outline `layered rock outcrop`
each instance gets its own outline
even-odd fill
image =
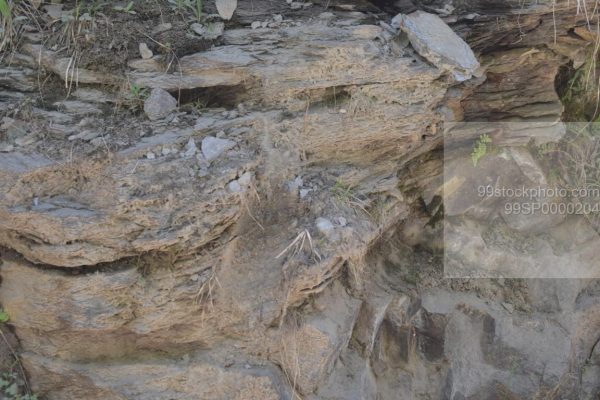
[[[587,27],[586,16],[572,3],[523,4],[519,2],[385,2],[334,4],[323,1],[307,6],[280,4],[240,4],[231,24],[212,48],[170,60],[167,55],[131,59],[114,74],[85,65],[73,73],[72,59],[28,35],[0,80],[3,122],[0,138],[0,242],[2,249],[0,302],[19,341],[19,356],[33,392],[47,399],[414,399],[555,398],[594,399],[600,388],[598,289],[596,280],[445,279],[443,269],[440,197],[444,133],[452,121],[540,122],[544,128],[518,136],[489,133],[495,142],[511,148],[520,166],[530,139],[544,143],[562,136],[557,124],[563,109],[554,85],[561,66],[578,65],[590,37],[575,36],[575,28]],[[179,101],[179,111],[147,115],[119,109],[119,86],[129,82],[134,88],[166,90]],[[22,97],[35,94],[40,73],[71,87],[70,98],[23,106]],[[284,17],[252,30],[252,21],[282,13]],[[483,132],[465,130],[459,140],[472,140]],[[430,24],[425,38],[417,28],[424,21]],[[200,112],[185,109],[201,102]],[[461,232],[480,239],[482,232]],[[577,221],[589,232],[587,219]]]

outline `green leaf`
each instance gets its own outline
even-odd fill
[[[8,313],[3,310],[0,310],[0,323],[4,323],[9,321],[10,318]]]
[[[18,391],[18,387],[16,383],[14,383],[9,386],[9,387],[5,389],[5,394],[9,396],[15,397],[17,395]]]
[[[11,382],[3,378],[0,378],[0,389],[3,389],[9,386]]]
[[[4,19],[10,19],[11,15],[10,10],[7,0],[0,0],[0,13]]]

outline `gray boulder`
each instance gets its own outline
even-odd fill
[[[144,103],[144,110],[150,120],[158,120],[166,117],[177,108],[177,100],[166,91],[159,88],[154,88],[149,96]]]
[[[472,77],[480,66],[473,52],[467,43],[454,32],[441,18],[436,15],[421,11],[417,11],[410,14],[398,14],[392,21],[392,26],[400,29],[407,34],[411,44],[418,53],[438,68],[450,71],[457,81],[463,81]]]

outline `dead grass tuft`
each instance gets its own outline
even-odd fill
[[[281,258],[286,254],[290,252],[292,257],[294,257],[301,253],[305,249],[305,245],[308,245],[308,249],[311,256],[315,262],[320,262],[322,258],[316,249],[314,245],[313,240],[308,230],[305,229],[298,234],[288,246],[275,257],[277,259]]]
[[[23,36],[23,32],[26,26],[33,26],[38,25],[38,12],[31,2],[27,0],[17,1],[19,0],[0,0],[0,63],[6,57],[10,57],[18,47]]]

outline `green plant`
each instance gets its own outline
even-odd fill
[[[362,211],[370,217],[372,216],[367,209],[369,202],[360,198],[353,190],[352,186],[345,184],[337,179],[331,190],[333,195],[335,199],[340,205],[344,205],[351,208],[358,209]]]
[[[20,394],[23,383],[15,373],[4,373],[0,378],[0,394],[3,399],[10,400],[38,400],[37,396],[33,394]]]
[[[478,166],[477,165],[480,159],[488,153],[489,149],[488,147],[492,142],[491,138],[486,134],[482,134],[475,142],[471,156],[474,166]]]
[[[10,318],[8,313],[1,309],[0,310],[0,323],[4,323],[8,322]]]
[[[28,2],[18,2],[11,0],[0,0],[0,59],[2,59],[4,54],[17,47],[17,44],[21,36],[21,28],[33,17],[32,8]]]
[[[96,11],[94,4],[88,8],[84,8],[84,4],[77,0],[74,7],[70,14],[65,13],[61,15],[61,20],[62,26],[59,38],[59,42],[67,48],[72,58],[69,70],[73,75],[76,68],[77,54],[81,49],[81,36],[89,31],[93,30],[95,26],[95,20],[93,15]],[[72,79],[66,79],[72,81]],[[72,82],[69,83],[70,86]]]
[[[338,180],[337,179],[334,185],[331,190],[334,195],[338,200],[342,200],[342,201],[351,199],[353,196],[352,192],[352,188],[350,185],[346,185],[342,182]]]
[[[575,72],[567,82],[566,89],[561,99],[562,103],[567,103],[571,101],[576,96],[580,94],[585,88],[583,76],[584,74],[584,70],[585,69],[581,68],[575,71]]]
[[[147,88],[143,88],[136,84],[132,83],[129,86],[128,92],[125,96],[124,102],[125,106],[129,108],[134,111],[138,110],[143,108],[144,101],[148,96],[148,92]]]
[[[141,88],[141,87],[135,84],[131,84],[130,89],[130,94],[132,97],[139,98],[143,96],[146,90],[145,88]]]
[[[11,17],[11,11],[8,3],[7,0],[0,0],[0,14],[1,14],[3,18],[7,18],[7,19]]]
[[[191,11],[197,21],[201,21],[203,18],[203,0],[168,0],[172,7],[179,11],[182,15],[186,10]]]
[[[105,4],[98,0],[93,0],[86,8],[88,16],[89,15],[93,18],[104,5]]]
[[[134,2],[133,1],[129,1],[126,6],[114,6],[114,8],[115,10],[130,14],[136,14],[136,13],[133,9]]]
[[[195,2],[194,13],[197,20],[200,21],[202,17],[203,5],[203,0],[196,0]]]

